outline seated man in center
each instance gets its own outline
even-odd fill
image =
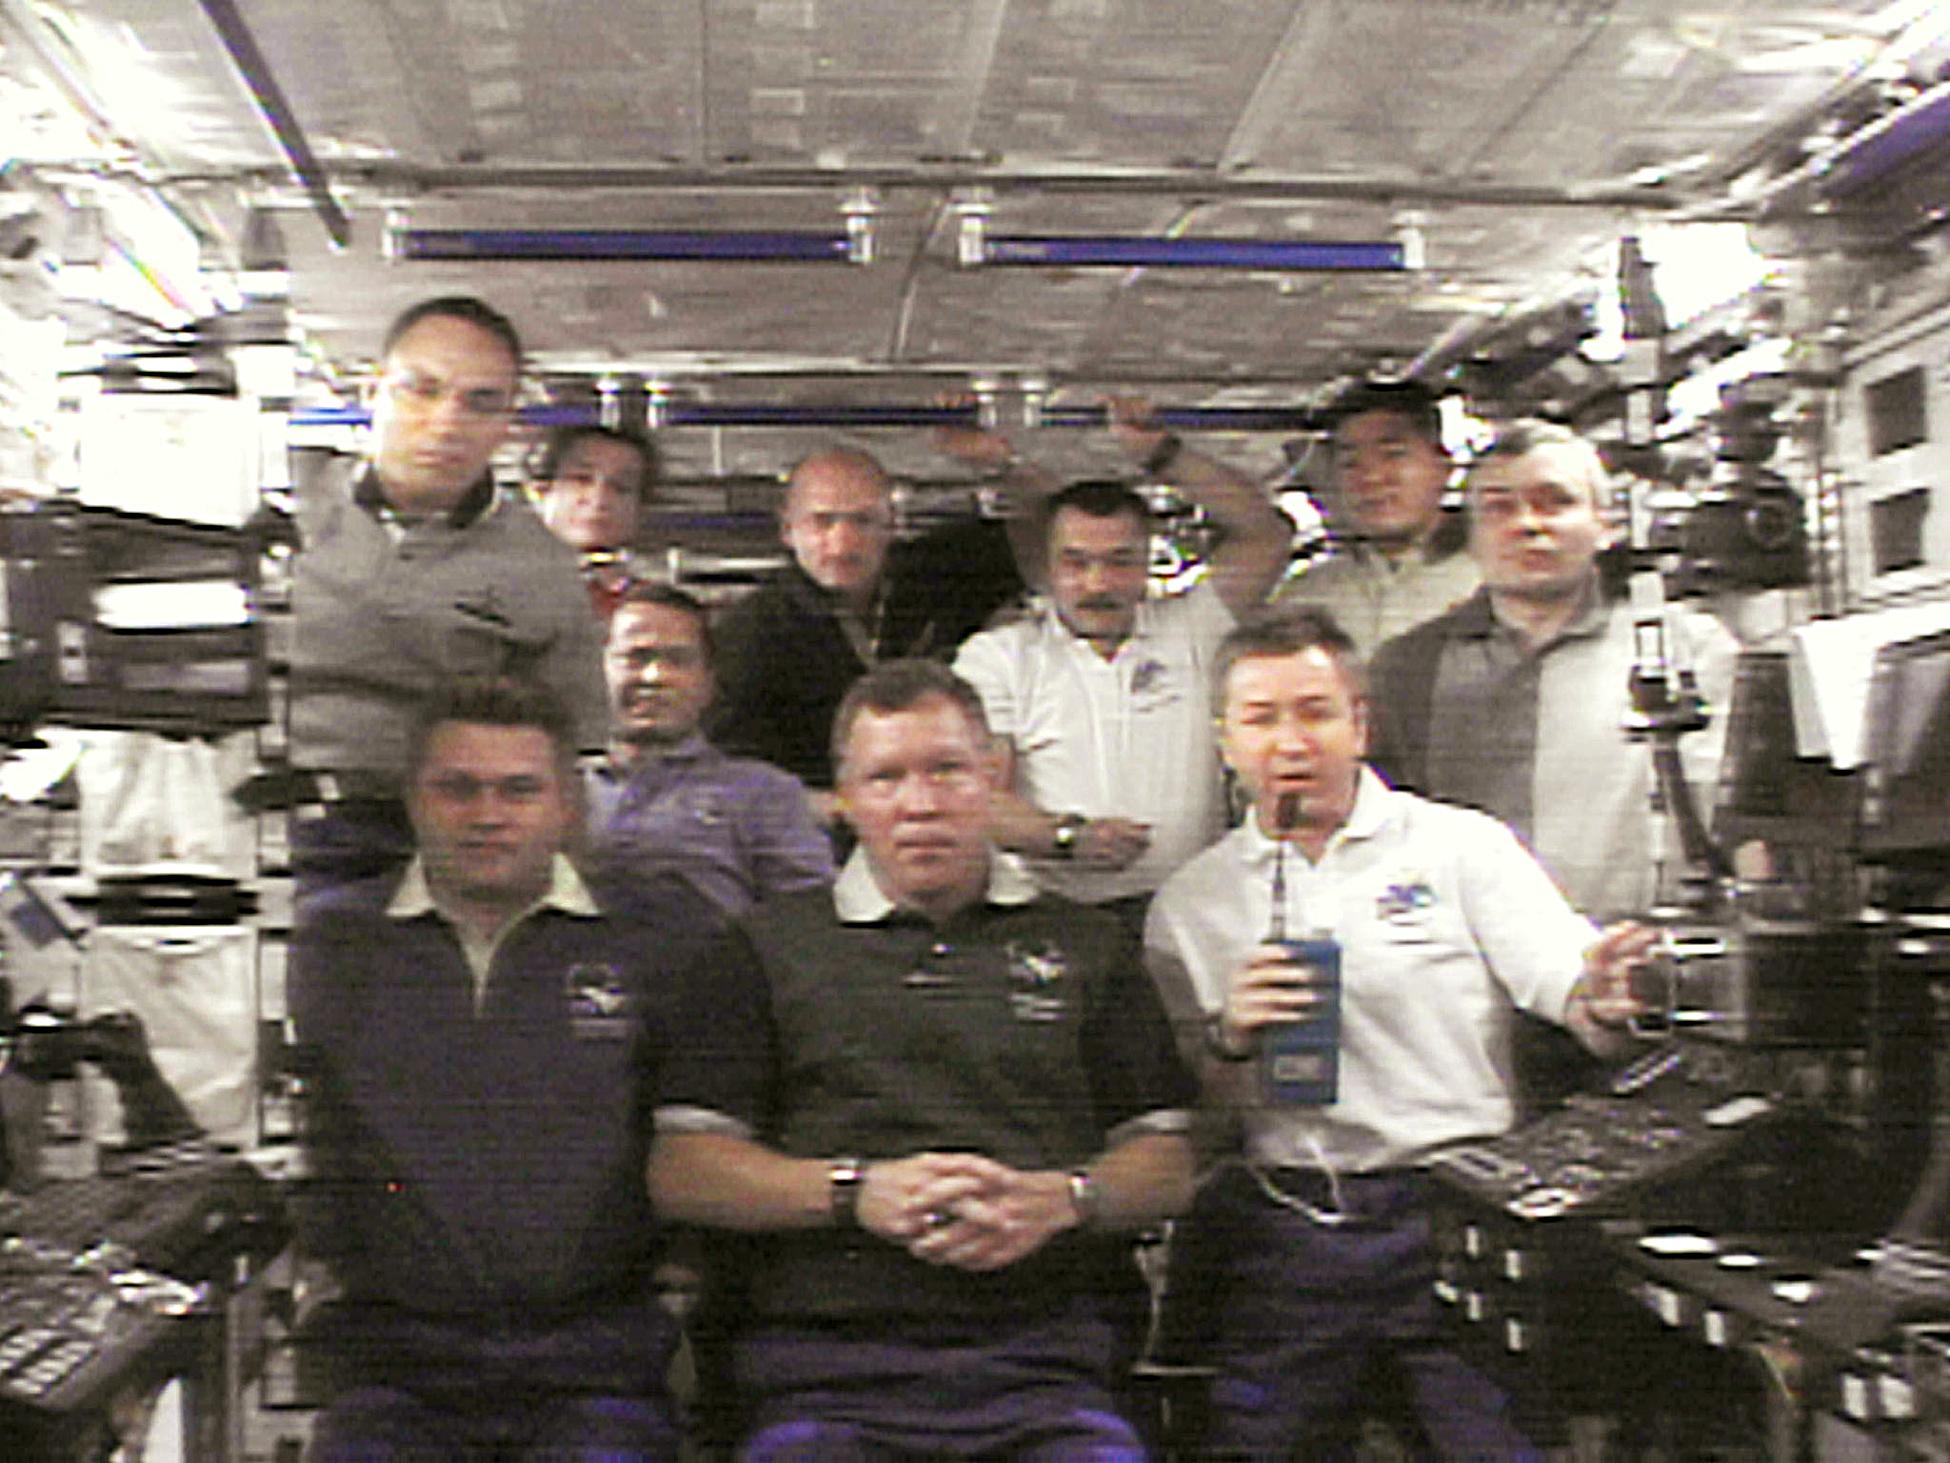
[[[1193,1089],[1134,944],[1114,919],[1037,892],[994,855],[986,828],[1000,767],[974,691],[938,663],[899,660],[868,671],[842,701],[832,737],[842,806],[860,841],[832,892],[789,895],[756,909],[691,972],[673,1065],[662,1084],[648,1185],[664,1218],[760,1234],[736,1365],[752,1420],[748,1458],[944,1457],[1137,1459],[1144,1451],[1109,1399],[1113,1336],[1105,1305],[1131,1231],[1178,1211],[1189,1199],[1191,1162],[1186,1130]]]

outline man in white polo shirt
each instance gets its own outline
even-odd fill
[[[1083,902],[1109,906],[1137,925],[1150,894],[1176,867],[1218,837],[1226,824],[1223,782],[1212,734],[1210,657],[1238,617],[1260,604],[1286,562],[1291,526],[1259,486],[1124,414],[1117,422],[1120,440],[1155,478],[1170,482],[1213,517],[1222,535],[1205,577],[1191,591],[1164,599],[1148,597],[1152,517],[1143,499],[1120,482],[1075,483],[1046,500],[1048,605],[1040,615],[968,639],[954,666],[980,693],[992,728],[1012,756],[1009,788],[996,799],[995,840],[1026,858],[1040,886]]]
[[[1215,1458],[1341,1457],[1378,1367],[1404,1378],[1425,1437],[1411,1455],[1477,1459],[1534,1457],[1497,1388],[1453,1350],[1438,1322],[1423,1167],[1441,1149],[1506,1132],[1516,1115],[1510,1041],[1519,1010],[1565,1027],[1593,1052],[1611,1058],[1632,1049],[1627,1023],[1640,1011],[1629,977],[1655,943],[1654,932],[1626,921],[1601,931],[1576,912],[1510,830],[1484,814],[1395,791],[1364,765],[1370,714],[1352,641],[1327,613],[1307,606],[1235,630],[1217,651],[1224,755],[1254,803],[1248,821],[1178,872],[1157,894],[1146,931],[1146,958],[1169,1009],[1201,1050],[1207,1095],[1238,1112],[1245,1152],[1203,1187],[1192,1225],[1174,1239],[1174,1277],[1211,1311]],[[1330,1097],[1269,1089],[1258,1053],[1266,1035],[1317,1013],[1326,977],[1263,933],[1274,927],[1337,947],[1338,1080]],[[1188,1263],[1190,1235],[1211,1273]]]

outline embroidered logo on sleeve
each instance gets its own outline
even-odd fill
[[[1067,958],[1059,947],[1051,943],[1033,946],[1010,940],[1005,949],[1009,980],[1009,998],[1012,1011],[1018,1020],[1034,1022],[1053,1022],[1061,1019],[1068,1003],[1069,975]]]

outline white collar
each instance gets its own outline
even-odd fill
[[[579,916],[596,917],[602,912],[581,877],[566,857],[558,852],[552,860],[550,886],[509,925],[544,907]],[[415,854],[385,911],[389,918],[404,920],[434,913],[447,917],[436,901],[427,878],[423,859]]]
[[[881,923],[900,908],[885,893],[876,877],[864,846],[856,846],[837,877],[833,891],[834,908],[840,921],[847,924]],[[1017,860],[991,853],[984,902],[995,905],[1021,905],[1034,901],[1039,891]]]

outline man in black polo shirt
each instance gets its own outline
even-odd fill
[[[753,1421],[749,1457],[788,1449],[891,1449],[898,1455],[1141,1458],[1137,1437],[1113,1411],[1106,1379],[1113,1338],[1102,1311],[1123,1232],[1173,1214],[1189,1199],[1191,1160],[1185,1129],[1193,1090],[1132,944],[1114,919],[1037,891],[991,854],[986,809],[1001,769],[973,690],[936,663],[901,660],[872,670],[852,687],[838,714],[833,738],[842,806],[861,843],[832,890],[784,896],[757,909],[698,968],[662,1085],[649,1187],[664,1218],[766,1234],[752,1280],[738,1369]]]
[[[909,656],[949,657],[957,645],[1022,591],[1003,522],[978,518],[945,525],[917,539],[897,540],[893,479],[870,453],[832,446],[812,453],[792,468],[781,510],[780,533],[793,558],[726,613],[715,631],[719,693],[703,725],[710,741],[730,754],[761,758],[792,773],[808,786],[822,821],[832,816],[833,774],[827,738],[840,700],[854,680],[877,663]]]

